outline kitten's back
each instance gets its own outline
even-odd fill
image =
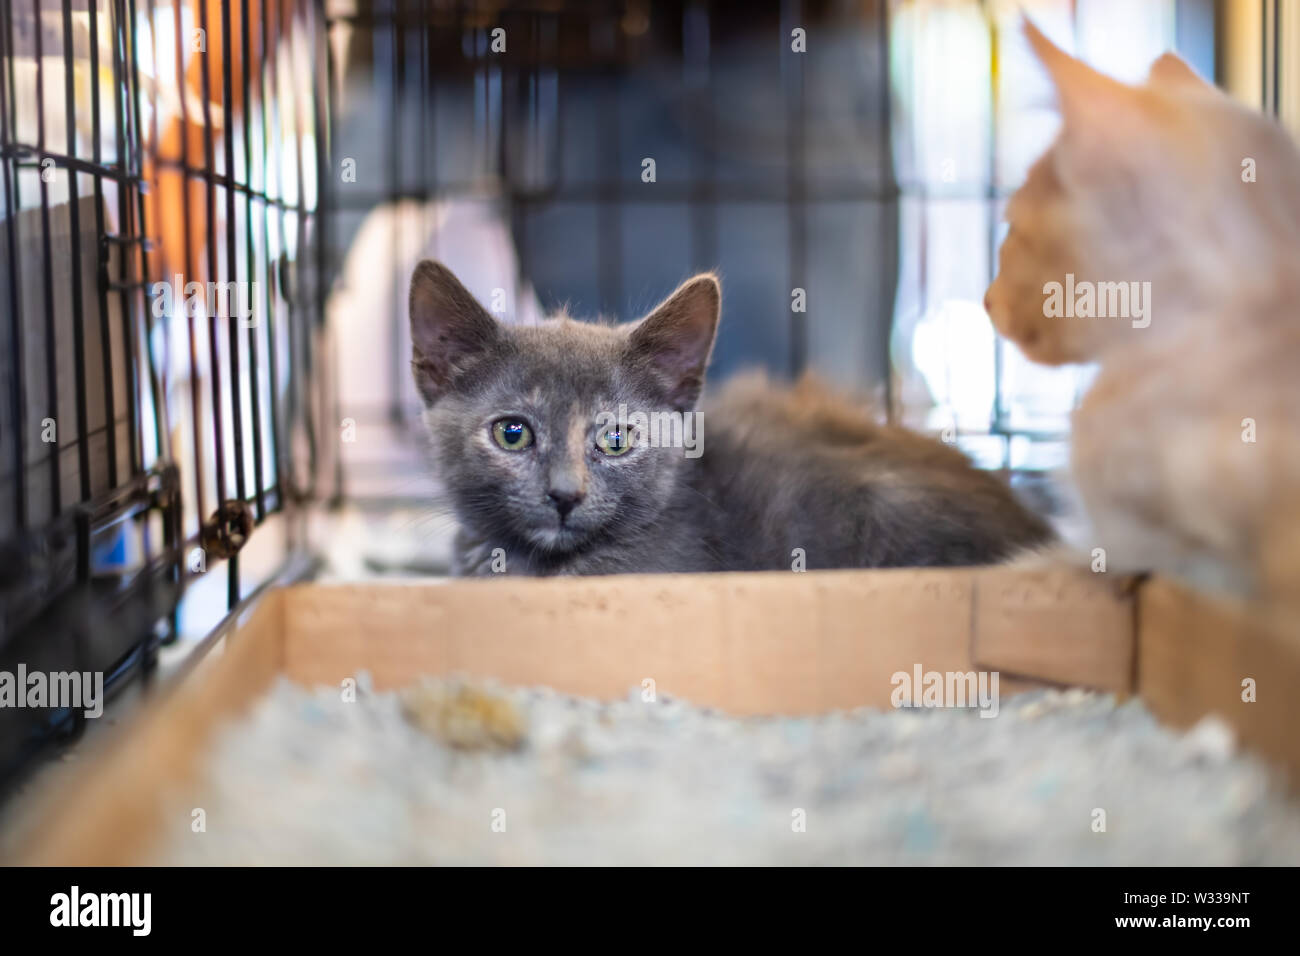
[[[995,476],[974,468],[960,451],[908,430],[876,423],[868,405],[806,377],[794,386],[776,385],[759,373],[735,378],[705,402],[705,453],[692,476],[694,487],[725,507],[724,549],[743,567],[789,567],[794,549],[803,548],[808,568],[958,565],[990,563],[1051,538],[1049,526],[1017,501],[1008,487]]]

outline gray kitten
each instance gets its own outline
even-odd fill
[[[807,569],[984,564],[1052,538],[1047,525],[1020,505],[998,478],[974,468],[960,452],[903,429],[877,425],[862,410],[811,381],[780,388],[752,375],[737,379],[695,412],[719,318],[720,286],[708,273],[689,280],[640,322],[614,326],[556,318],[537,326],[511,326],[496,322],[444,266],[425,260],[414,270],[410,298],[414,374],[433,441],[435,463],[458,520],[455,573],[544,575],[789,569],[802,559]]]

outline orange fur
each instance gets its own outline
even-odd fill
[[[1099,547],[1104,547],[1111,570],[1163,572],[1293,602],[1300,591],[1300,322],[1300,152],[1279,125],[1234,103],[1169,53],[1156,61],[1145,84],[1133,88],[1104,76],[1054,47],[1031,23],[1025,26],[1031,44],[1057,86],[1063,122],[1061,133],[1008,204],[1009,233],[985,304],[997,329],[1033,360],[1047,364],[1097,361],[1100,373],[1073,416],[1072,471]],[[1150,325],[1140,329],[1124,318],[1051,317],[1045,313],[1046,287],[1070,274],[1091,282],[1150,282]],[[1249,183],[1242,172],[1249,159],[1257,180]]]

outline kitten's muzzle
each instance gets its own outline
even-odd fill
[[[556,488],[548,491],[548,496],[555,508],[562,522],[567,516],[583,499],[585,495],[581,490],[573,489]]]

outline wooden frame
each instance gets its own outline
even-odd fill
[[[598,697],[620,697],[649,676],[660,692],[739,714],[799,714],[862,706],[889,707],[896,672],[998,670],[1002,694],[1048,685],[1072,685],[1143,696],[1158,717],[1180,727],[1215,713],[1233,726],[1243,741],[1300,776],[1300,637],[1249,606],[1208,599],[1158,579],[1128,592],[1108,577],[1082,571],[991,568],[702,575],[292,586],[268,593],[193,673],[144,710],[80,776],[47,801],[16,861],[29,864],[108,865],[141,861],[157,831],[156,819],[193,780],[216,727],[246,710],[281,672],[299,683],[334,685],[366,669],[379,690],[399,687],[424,674],[464,673]],[[1255,680],[1255,702],[1243,700],[1243,680]]]

